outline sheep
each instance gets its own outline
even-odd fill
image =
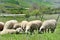
[[[21,28],[23,29],[23,32],[25,32],[26,24],[27,26],[28,21],[23,21],[19,23],[16,23],[13,28],[15,29],[20,27]]]
[[[4,29],[4,30],[0,32],[1,35],[6,34],[14,34],[14,33],[18,34],[23,32],[22,28],[18,28],[16,29]]]
[[[17,33],[17,31],[13,29],[4,29],[4,30],[0,32],[0,35],[6,34],[10,34]]]
[[[20,25],[21,25],[21,27],[25,33],[26,27],[26,26],[28,23],[28,21],[22,21]]]
[[[16,20],[10,20],[6,22],[4,26],[4,29],[13,29],[14,24],[18,23],[18,21]]]
[[[14,29],[13,28],[14,25],[18,23],[18,21],[14,20],[10,20],[6,22],[4,26],[4,28],[0,33],[0,34],[4,34],[11,33],[9,34],[15,33],[19,32],[18,31]]]
[[[16,29],[4,29],[4,30],[0,32],[1,35],[6,34],[15,34],[13,33],[18,34],[23,32],[22,28],[18,28]]]
[[[1,32],[4,28],[4,22],[0,22],[0,30]]]
[[[39,30],[40,34],[41,33],[45,31],[45,33],[47,29],[49,34],[49,30],[50,28],[52,34],[54,32],[56,27],[56,23],[57,23],[55,19],[52,19],[44,21],[42,25]]]
[[[33,20],[35,21],[31,21],[26,25],[26,29],[25,33],[28,33],[29,30],[31,35],[34,31],[35,30],[37,30],[38,28],[38,31],[42,24],[42,21],[38,20]]]

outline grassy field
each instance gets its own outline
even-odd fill
[[[8,16],[1,16],[0,19],[0,21],[5,22],[9,20],[16,20],[20,22],[20,21],[25,20],[26,20],[24,16],[15,16],[17,17],[13,16],[15,17],[10,16],[6,17]]]
[[[32,35],[28,34],[29,35],[25,34],[10,34],[0,35],[0,40],[60,40],[60,23],[58,23],[56,29],[54,33],[50,33],[38,34],[36,31],[35,34]],[[0,17],[0,21],[7,22],[5,21],[14,19],[20,21],[25,20],[25,18],[23,17]],[[51,16],[51,15],[50,14],[50,16]],[[56,17],[56,16],[55,15],[55,17]],[[59,22],[60,22],[60,21],[59,20]]]

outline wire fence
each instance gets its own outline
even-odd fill
[[[0,17],[0,21],[7,22],[5,21],[12,20],[19,20],[17,21],[27,20],[27,18],[29,21],[33,20],[37,20],[37,19],[41,20],[41,16],[40,15],[36,17],[37,16],[31,16],[28,18],[27,17],[26,19],[25,14],[1,14]],[[42,19],[45,20],[53,19],[57,19],[58,15],[60,15],[60,14],[44,14]],[[60,18],[59,16],[58,22],[60,22]]]

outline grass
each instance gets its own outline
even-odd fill
[[[20,22],[20,21],[25,20],[25,17],[23,16],[15,16],[17,17],[13,16],[15,17],[7,16],[9,17],[5,16],[7,17],[3,16],[1,18],[0,16],[0,21],[5,22],[9,20],[16,20]]]
[[[50,33],[38,34],[36,31],[35,34],[32,35],[28,34],[29,35],[25,34],[10,34],[0,35],[0,40],[60,40],[60,24],[59,22],[54,33]],[[21,16],[22,17],[0,17],[0,21],[7,22],[5,21],[10,20],[14,19],[20,21],[25,20],[25,18]],[[49,16],[48,15],[48,17],[49,17]],[[56,16],[55,15],[55,17],[56,17]],[[32,19],[31,18],[31,20],[32,20]],[[59,21],[60,23],[60,20]]]

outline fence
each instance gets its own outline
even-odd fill
[[[6,14],[0,14],[0,16],[24,16],[26,14],[8,14],[4,13]]]
[[[19,21],[26,20],[25,16],[24,15],[26,14],[1,14],[0,17],[0,21],[7,22],[5,21],[12,20],[18,20]],[[58,15],[60,15],[60,14],[44,14],[43,16],[43,20],[53,19],[57,19]],[[35,16],[31,16],[28,18],[30,22],[30,20],[34,20],[38,19],[41,20],[40,18],[42,17],[40,16],[39,16],[36,18]],[[60,16],[58,21],[59,23],[60,21]]]
[[[7,22],[5,21],[12,20],[16,20],[20,21],[26,19],[24,18],[25,14],[0,14],[0,21]]]

